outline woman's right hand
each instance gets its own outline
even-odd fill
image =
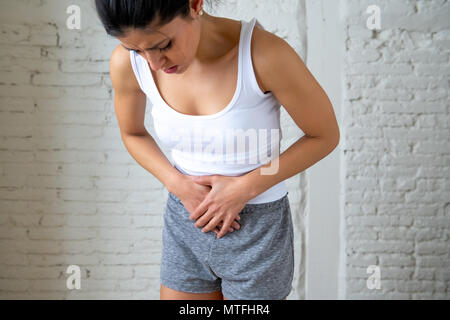
[[[176,187],[172,192],[175,196],[179,198],[182,203],[187,211],[192,214],[198,206],[202,203],[204,199],[211,190],[210,186],[201,185],[195,182],[189,177],[185,176]],[[238,215],[235,220],[232,224],[228,231],[232,232],[240,229],[240,225],[238,224],[236,220],[240,220],[240,216]],[[214,230],[217,235],[223,223],[219,223],[218,227]]]

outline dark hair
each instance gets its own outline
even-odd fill
[[[127,28],[141,29],[145,29],[150,23],[159,18],[157,27],[161,26],[171,21],[178,16],[190,20],[190,0],[96,0],[95,3],[97,13],[108,35],[115,37],[119,37],[124,36]],[[204,0],[209,6],[212,0]]]

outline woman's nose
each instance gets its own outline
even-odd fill
[[[162,68],[165,64],[165,60],[163,56],[160,53],[152,54],[148,52],[144,54],[147,61],[148,61],[151,67],[154,71],[156,71]]]

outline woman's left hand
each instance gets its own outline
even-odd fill
[[[204,176],[189,176],[196,183],[204,185],[208,185],[212,187],[208,194],[190,216],[190,220],[196,220],[195,227],[201,227],[205,226],[201,231],[208,232],[213,230],[223,221],[220,231],[217,235],[219,239],[227,233],[231,225],[250,199],[251,197],[243,182],[242,177],[215,175],[208,175]]]

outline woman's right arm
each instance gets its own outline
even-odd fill
[[[193,212],[210,191],[210,187],[197,184],[173,167],[170,162],[161,150],[153,138],[146,129],[144,124],[146,104],[146,96],[142,91],[135,77],[132,67],[128,51],[120,45],[114,49],[111,56],[110,65],[110,76],[114,91],[114,102],[115,112],[120,129],[122,140],[126,148],[133,158],[144,168],[159,180],[166,188],[170,192],[177,196],[182,202],[188,212]],[[229,230],[230,232],[241,227],[235,220]]]
[[[130,154],[139,164],[154,176],[166,187],[168,191],[177,194],[175,189],[187,178],[173,166],[161,150],[153,138],[146,129],[144,123],[146,104],[146,96],[142,91],[136,79],[132,69],[129,52],[120,45],[114,49],[111,56],[110,63],[110,75],[112,84],[114,91],[114,107],[120,130],[123,143]]]

